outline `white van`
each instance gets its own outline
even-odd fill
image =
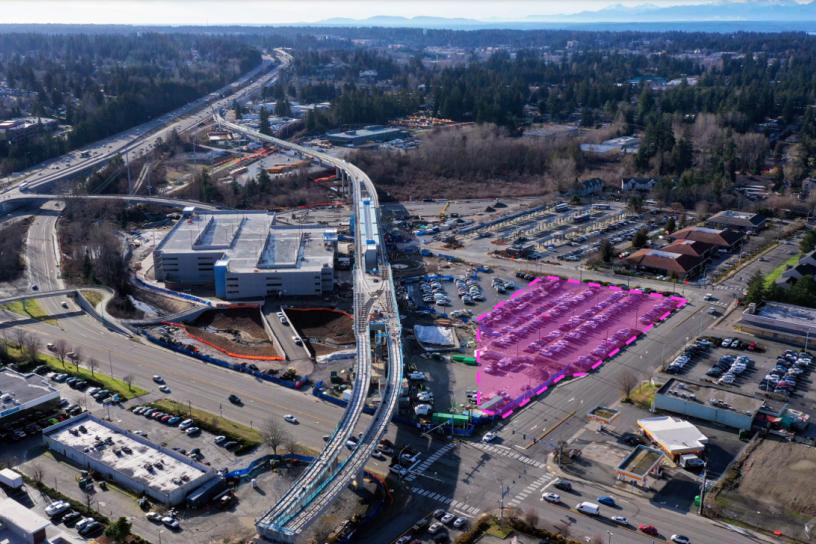
[[[596,516],[600,514],[600,508],[597,504],[589,502],[580,502],[575,508],[580,512],[589,515]]]

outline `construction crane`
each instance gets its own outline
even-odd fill
[[[446,202],[439,212],[439,217],[440,221],[445,221],[447,217],[447,211],[450,206],[450,202]]]

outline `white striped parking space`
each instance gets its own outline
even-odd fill
[[[546,469],[546,464],[528,457],[509,448],[503,448],[488,444],[474,443],[473,446],[493,454],[508,457],[523,463],[541,469]]]
[[[418,476],[422,474],[436,461],[455,447],[455,443],[449,443],[437,450],[423,461],[403,479],[408,482],[415,480]]]
[[[554,478],[553,474],[545,473],[533,482],[529,484],[512,499],[508,502],[509,506],[516,507],[526,499],[530,495],[538,491],[543,486],[552,481]]]
[[[468,516],[476,516],[480,511],[478,508],[437,493],[421,488],[415,486],[410,489],[415,495],[422,496],[440,503],[450,506],[453,510],[461,515]]]

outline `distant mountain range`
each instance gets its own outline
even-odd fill
[[[724,0],[705,4],[665,6],[646,4],[635,6],[614,5],[593,11],[586,11],[574,14],[529,16],[516,20],[481,20],[465,18],[448,18],[428,16],[407,17],[393,16],[375,16],[364,19],[338,18],[326,19],[312,25],[317,26],[364,26],[448,29],[504,28],[574,28],[578,27],[603,28],[614,28],[605,25],[622,25],[626,28],[638,28],[645,26],[653,30],[698,28],[711,31],[758,30],[782,31],[787,30],[816,30],[816,0],[806,3],[800,3],[793,0],[776,0],[740,1]],[[731,23],[718,30],[716,25],[722,22]]]

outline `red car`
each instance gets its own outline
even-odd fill
[[[639,530],[644,533],[651,536],[658,536],[658,531],[655,526],[651,525],[644,524],[640,524],[639,526]]]

